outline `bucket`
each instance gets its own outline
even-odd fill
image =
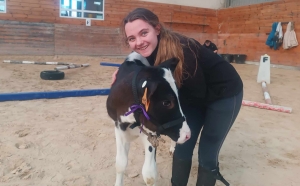
[[[232,63],[234,58],[233,59],[233,55],[231,54],[220,54],[224,60],[230,63]]]
[[[243,54],[236,54],[234,55],[233,55],[235,62],[235,63],[240,64],[245,64],[246,59],[247,55]]]

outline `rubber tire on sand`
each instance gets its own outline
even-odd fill
[[[40,74],[41,79],[48,80],[59,80],[64,79],[65,75],[65,73],[61,71],[53,70],[48,70],[46,71],[42,71]]]

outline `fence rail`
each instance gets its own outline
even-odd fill
[[[268,2],[279,1],[277,0],[225,0],[225,6],[226,8],[233,7],[243,6],[247,5],[256,4]]]

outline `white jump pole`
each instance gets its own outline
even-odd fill
[[[88,64],[83,64],[79,65],[71,64],[73,65],[61,66],[53,68],[56,70],[73,69],[74,68],[87,67],[90,65]]]
[[[287,113],[292,113],[292,108],[286,107],[275,105],[271,105],[263,103],[256,102],[252,101],[243,100],[242,103],[243,106],[247,106],[254,107],[262,109],[265,109],[275,111]]]
[[[262,88],[264,96],[265,101],[266,103],[271,105],[272,103],[270,95],[267,88],[266,82],[262,82]]]
[[[3,60],[4,63],[19,64],[31,64],[46,65],[69,65],[73,63],[56,62],[42,62],[28,61],[24,61],[8,60]]]

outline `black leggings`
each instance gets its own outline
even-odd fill
[[[177,144],[175,150],[174,154],[177,158],[181,159],[192,160],[193,151],[197,141],[201,128],[203,127],[201,134],[199,145],[198,155],[199,165],[205,168],[210,170],[218,167],[218,160],[219,152],[224,141],[226,137],[240,110],[243,96],[243,91],[238,94],[232,97],[218,100],[208,105],[204,111],[199,108],[184,106],[186,105],[182,105],[182,110],[186,117],[189,126],[191,130],[191,137],[188,141],[183,144]]]

